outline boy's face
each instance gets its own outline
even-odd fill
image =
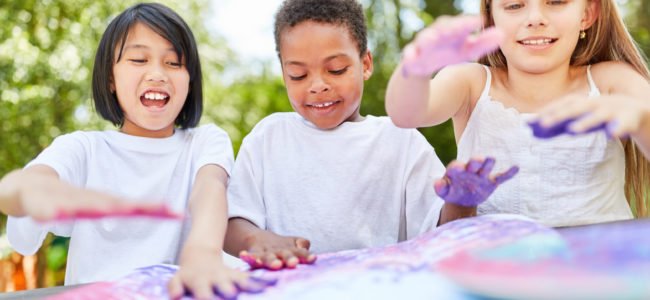
[[[360,59],[359,51],[347,27],[310,21],[306,21],[282,31],[280,39],[280,55],[284,80],[291,104],[295,111],[320,129],[332,129],[346,121],[357,121],[361,119],[359,111],[364,82],[371,76],[373,67],[371,54],[367,51]]]

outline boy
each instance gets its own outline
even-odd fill
[[[261,121],[244,140],[236,161],[228,191],[230,217],[225,245],[226,252],[239,256],[253,267],[277,269],[315,261],[315,253],[386,245],[409,239],[437,225],[460,217],[474,215],[477,207],[444,203],[436,196],[432,182],[445,174],[445,168],[423,136],[415,129],[399,129],[386,117],[361,116],[359,112],[364,82],[371,76],[373,69],[372,54],[367,50],[365,21],[362,6],[353,0],[287,0],[281,6],[275,18],[275,41],[289,98],[295,112],[273,114]],[[457,192],[454,186],[443,183],[441,190]],[[483,173],[492,171],[489,160],[485,160]],[[491,187],[497,185],[485,176]],[[483,160],[471,162],[483,166]],[[459,179],[458,184],[468,183]]]

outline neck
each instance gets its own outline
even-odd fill
[[[513,68],[508,68],[504,84],[507,90],[520,101],[535,105],[536,104],[543,105],[561,96],[565,95],[574,89],[575,81],[578,72],[576,68],[572,68],[567,65],[566,67],[557,68],[541,73],[533,73]]]
[[[162,138],[171,137],[174,133],[174,125],[172,124],[166,127],[159,130],[150,130],[139,127],[129,122],[125,122],[120,131],[123,133],[135,136],[153,138]]]

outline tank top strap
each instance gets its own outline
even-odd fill
[[[491,86],[491,72],[488,66],[482,65],[486,72],[486,78],[485,85],[478,101],[480,102],[481,101],[484,99],[488,99]]]
[[[598,96],[600,95],[600,91],[594,81],[591,72],[591,65],[588,65],[587,68],[587,77],[590,90],[589,92],[589,96],[592,97]]]

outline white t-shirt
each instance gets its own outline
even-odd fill
[[[433,180],[443,176],[445,169],[430,145],[416,129],[399,129],[386,117],[367,116],[362,122],[346,122],[331,130],[320,130],[296,113],[276,113],[262,120],[244,140],[236,161],[228,190],[229,216],[247,219],[263,229],[282,235],[303,237],[311,240],[311,251],[318,253],[391,244],[413,237],[436,226],[443,202],[437,196],[433,188]]]
[[[147,138],[128,135],[116,131],[86,132],[80,131],[60,136],[34,160],[27,165],[46,165],[55,169],[61,179],[76,186],[106,192],[137,201],[164,201],[173,211],[184,212],[197,171],[204,165],[215,164],[230,172],[233,162],[232,145],[227,133],[214,125],[206,125],[194,129],[184,130],[177,129],[172,137],[164,138]],[[11,245],[21,254],[31,254],[37,251],[49,230],[58,235],[71,237],[66,270],[66,284],[73,284],[117,279],[138,267],[161,263],[174,263],[189,226],[189,217],[184,222],[172,221],[162,221],[148,218],[134,219],[111,218],[94,221],[76,221],[64,224],[50,225],[36,223],[30,218],[15,218],[9,217],[7,233]]]

